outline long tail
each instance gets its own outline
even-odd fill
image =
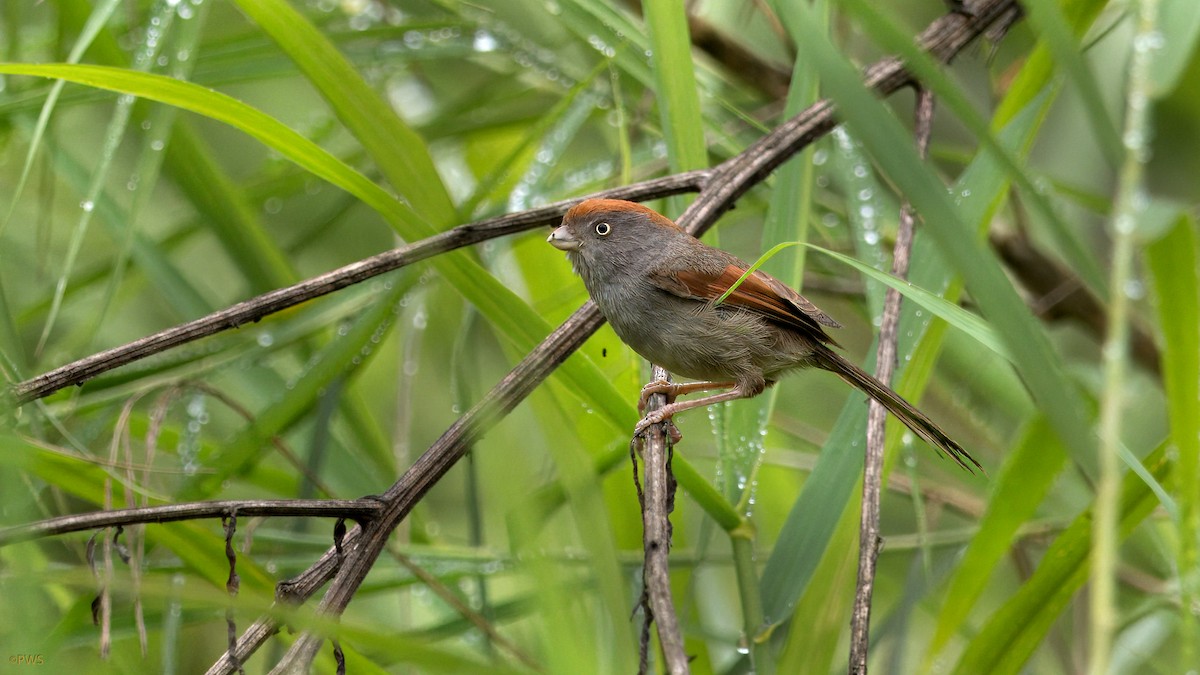
[[[898,394],[871,375],[833,351],[826,348],[819,349],[815,355],[821,367],[834,373],[853,386],[878,401],[918,436],[944,453],[965,469],[973,473],[972,465],[982,471],[983,467],[977,461],[930,419]]]

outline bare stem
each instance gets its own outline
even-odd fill
[[[681,632],[671,595],[668,557],[671,544],[672,528],[669,518],[674,503],[675,483],[669,469],[670,447],[660,425],[653,425],[646,431],[643,449],[644,485],[642,510],[644,558],[643,579],[648,622],[652,618],[655,624],[667,672],[673,675],[680,675],[690,672]],[[648,408],[652,410],[666,404],[665,394],[651,395]],[[660,366],[654,366],[653,379],[666,379],[669,375]]]
[[[196,502],[111,510],[57,517],[31,523],[0,529],[0,547],[22,541],[43,537],[108,527],[150,523],[160,523],[223,517],[235,512],[240,516],[257,517],[341,517],[363,520],[375,517],[382,508],[378,500],[368,499],[352,500],[236,500]]]
[[[1090,632],[1088,672],[1097,675],[1108,673],[1114,632],[1117,624],[1116,581],[1121,503],[1120,443],[1126,374],[1129,358],[1128,295],[1125,289],[1134,276],[1132,267],[1137,223],[1141,216],[1144,166],[1149,152],[1147,127],[1150,104],[1152,45],[1157,34],[1158,0],[1141,0],[1138,9],[1130,68],[1124,134],[1124,160],[1119,172],[1114,203],[1112,232],[1113,244],[1110,283],[1112,289],[1106,336],[1102,353],[1105,386],[1101,397],[1099,458],[1100,472],[1096,489],[1093,531]]]
[[[868,668],[869,630],[871,603],[878,555],[882,542],[879,529],[881,489],[883,478],[886,408],[872,398],[869,403],[866,450],[860,526],[860,551],[855,601],[851,620],[850,673],[866,675]],[[876,377],[885,384],[890,383],[897,364],[898,330],[902,297],[898,292],[889,288],[886,294],[876,357]],[[901,210],[893,256],[892,274],[902,279],[907,277],[913,238],[914,213],[907,200]],[[933,95],[927,90],[918,86],[915,116],[915,132],[919,155],[923,158],[927,153],[933,114]]]

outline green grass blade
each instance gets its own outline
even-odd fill
[[[1092,546],[1092,513],[1090,509],[1078,517],[1050,546],[1032,577],[991,617],[968,645],[953,672],[962,675],[981,673],[1003,675],[1020,672],[1067,605],[1087,580],[1090,566],[1089,557]],[[1124,477],[1120,502],[1120,538],[1124,538],[1158,506],[1157,498],[1140,477],[1130,474]],[[1146,458],[1145,464],[1158,482],[1169,477],[1171,467],[1165,446],[1161,446]]]
[[[1152,60],[1150,73],[1153,91],[1156,96],[1164,96],[1175,90],[1188,65],[1189,59],[1194,59],[1197,41],[1200,40],[1200,4],[1191,0],[1161,0],[1158,11],[1160,16],[1159,27],[1162,32],[1161,44],[1157,45]]]
[[[1200,287],[1195,218],[1181,215],[1167,234],[1144,248],[1145,258],[1152,280],[1163,347],[1162,371],[1170,422],[1170,437],[1178,458],[1174,490],[1179,508],[1176,557],[1182,609],[1182,664],[1193,664],[1200,650],[1200,620],[1186,608],[1200,606],[1200,577],[1195,573],[1200,567],[1200,425]]]
[[[960,631],[971,609],[982,594],[996,567],[1009,552],[1014,535],[1033,515],[1066,462],[1065,450],[1043,417],[1038,417],[1026,429],[1006,459],[988,501],[988,508],[979,524],[979,529],[956,566],[944,594],[945,599],[937,615],[937,626],[925,655],[923,670],[930,670],[934,661],[953,636]]]
[[[814,514],[842,513],[861,472],[862,454],[846,448],[864,436],[865,414],[860,405],[854,405],[862,421],[853,431],[842,427],[850,424],[843,411],[812,474],[790,512],[763,575],[762,587],[769,621],[786,619],[802,594],[808,592],[809,579],[832,535],[833,523],[827,521],[833,516],[823,516],[814,522]],[[964,219],[976,229],[984,228],[1008,188],[1006,173],[990,155],[980,153],[963,173],[953,191],[963,196]],[[911,276],[916,285],[929,288],[946,287],[950,282],[950,272],[923,232],[918,230],[912,258],[927,262],[913,268]],[[1048,97],[1041,97],[1036,90],[1028,89],[1033,98],[1001,133],[1001,138],[1012,147],[1026,149],[1043,119]],[[919,386],[919,377],[911,383],[902,369],[897,375],[901,393],[912,395],[908,387]],[[910,329],[904,322],[913,316],[905,313],[899,334],[905,337]],[[857,462],[845,458],[826,457],[830,455],[857,455]],[[900,348],[905,350],[913,348],[902,338]],[[916,353],[927,348],[936,350],[936,346],[922,346]]]
[[[65,83],[60,81],[54,83],[42,106],[30,140],[30,143],[20,175],[11,197],[9,208],[0,226],[0,234],[3,233],[12,216],[26,184],[42,140]],[[67,58],[67,63],[77,63],[107,22],[119,4],[119,0],[104,0],[90,14],[84,27],[72,46]]]
[[[1043,332],[995,258],[976,238],[961,236],[970,229],[936,178],[916,155],[906,131],[861,82],[856,69],[843,58],[819,31],[806,27],[799,48],[819,65],[828,91],[843,116],[892,181],[907,195],[926,223],[925,231],[932,234],[942,253],[963,278],[985,314],[1004,339],[1027,386],[1067,444],[1076,460],[1085,466],[1093,461],[1093,438],[1083,400],[1067,377]]]
[[[888,17],[885,8],[869,4],[861,0],[848,0],[847,6],[854,9],[858,18],[885,48],[900,55],[922,83],[936,94],[940,104],[952,111],[970,129],[989,152],[994,154],[1013,182],[1022,189],[1022,196],[1048,227],[1049,232],[1079,275],[1102,297],[1107,297],[1107,278],[1098,261],[1060,215],[1043,191],[1031,180],[1029,172],[1012,152],[996,139],[987,123],[970,102],[961,87],[956,85],[945,75],[943,67],[915,46],[909,35],[897,29],[898,21]],[[1087,15],[1086,10],[1070,15],[1077,30],[1082,31],[1087,24],[1080,21],[1079,14]],[[878,135],[883,135],[879,129],[871,129]],[[1100,4],[1105,0],[1088,0]]]
[[[99,154],[99,161],[90,173],[90,181],[81,204],[81,211],[59,268],[53,299],[44,321],[42,330],[35,352],[41,354],[55,326],[67,288],[67,282],[72,275],[85,239],[90,227],[96,201],[107,180],[119,147],[128,129],[135,100],[131,97],[119,97],[107,127]],[[156,8],[155,24],[160,28],[151,40],[150,33],[139,47],[134,62],[136,67],[141,70],[148,69],[154,61],[173,24],[174,8],[160,2]],[[100,26],[93,26],[90,18],[88,26],[98,33]],[[102,306],[96,321],[100,320],[106,308]],[[54,89],[52,96],[60,90]]]
[[[159,75],[103,66],[55,64],[0,64],[0,73],[57,78],[97,88],[125,93],[181,108],[229,125],[242,131],[314,174],[349,192],[381,212],[428,231],[429,227],[408,207],[401,204],[360,173],[300,134],[260,111],[227,95],[190,83]]]
[[[346,125],[376,162],[383,174],[414,210],[443,229],[454,224],[455,210],[423,139],[398,117],[378,93],[367,84],[357,70],[317,28],[285,0],[237,0],[237,5],[266,31],[297,65],[329,103],[341,121]]]
[[[672,171],[677,172],[701,168],[707,166],[707,155],[699,103],[697,83],[694,70],[685,7],[675,0],[647,0],[643,5],[653,53],[652,62],[661,121],[668,151],[668,161]]]
[[[1074,35],[1058,2],[1035,2],[1028,5],[1028,19],[1049,51],[1067,75],[1066,79],[1076,88],[1083,102],[1082,108],[1105,159],[1113,166],[1118,165],[1124,154],[1116,125],[1109,113],[1096,78],[1084,60],[1080,44]]]
[[[1009,351],[991,326],[983,319],[933,293],[910,282],[881,271],[849,256],[811,244],[805,246],[853,267],[863,274],[899,292],[905,297],[931,312],[1000,356],[1011,362],[1012,358]]]

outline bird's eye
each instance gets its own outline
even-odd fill
[[[601,222],[596,224],[595,229],[596,233],[601,236],[607,236],[611,231],[611,226],[606,222]]]

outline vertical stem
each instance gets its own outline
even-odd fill
[[[682,675],[689,672],[688,661],[678,620],[672,600],[670,583],[668,554],[672,536],[669,516],[673,508],[675,484],[668,465],[669,442],[659,425],[653,425],[645,431],[645,442],[643,447],[644,489],[642,504],[644,558],[643,579],[645,604],[656,625],[666,671],[672,675]],[[666,404],[666,397],[660,393],[650,397],[648,409],[653,410]],[[654,366],[654,379],[667,379],[668,373],[659,366]],[[644,664],[647,646],[642,644]]]
[[[1130,67],[1125,124],[1122,138],[1125,152],[1117,182],[1112,227],[1113,247],[1110,280],[1111,295],[1106,336],[1103,348],[1104,380],[1100,414],[1099,478],[1097,485],[1092,557],[1093,561],[1088,672],[1097,675],[1108,674],[1113,636],[1117,622],[1116,575],[1118,556],[1121,475],[1119,455],[1124,387],[1128,362],[1129,328],[1127,284],[1131,281],[1136,224],[1144,205],[1142,178],[1148,151],[1147,124],[1150,95],[1149,69],[1156,40],[1157,0],[1140,0],[1138,8]]]
[[[734,566],[743,613],[743,630],[753,665],[753,672],[759,675],[772,675],[775,671],[775,663],[770,654],[768,641],[760,638],[764,624],[764,617],[762,599],[754,553],[755,530],[748,519],[743,525],[730,532]]]
[[[879,516],[882,480],[886,411],[882,404],[872,399],[869,406],[860,527],[860,549],[857,586],[851,622],[851,637],[849,672],[856,675],[867,673],[870,613],[877,559],[882,540],[879,534]],[[889,383],[895,370],[901,295],[890,288],[886,295],[877,352],[876,375],[882,383]],[[903,279],[907,274],[913,236],[914,213],[907,201],[901,211],[894,251],[892,273]],[[919,154],[924,157],[927,151],[933,112],[933,97],[926,89],[917,88],[915,131]]]

